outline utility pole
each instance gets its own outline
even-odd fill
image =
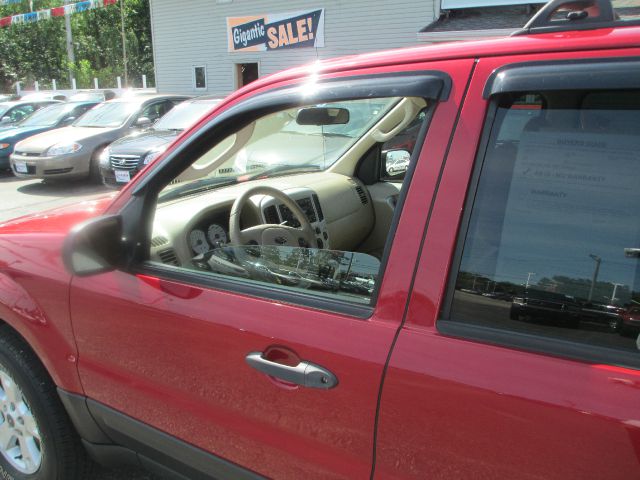
[[[527,280],[526,282],[525,289],[528,289],[531,277],[537,273],[533,272],[528,272]]]
[[[128,86],[128,74],[127,59],[126,46],[125,25],[124,2],[124,0],[120,0],[121,24],[122,47],[123,53],[124,78],[125,82],[125,88],[129,87]]]
[[[624,284],[614,283],[613,286],[614,284],[613,292],[610,301],[610,305],[614,305],[616,303],[613,303],[617,300],[616,296],[617,288],[620,286],[624,286]]]
[[[66,37],[67,57],[68,55],[69,82],[71,85],[74,77],[73,67],[75,64],[75,58],[71,26],[70,15],[65,11],[65,21]],[[65,0],[64,3],[65,5],[69,4],[70,0]]]
[[[593,297],[595,287],[597,280],[598,275],[600,266],[602,259],[598,256],[593,254],[589,254],[590,258],[595,261],[595,266],[592,278],[591,285],[588,297],[588,302],[591,302]]]

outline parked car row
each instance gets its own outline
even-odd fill
[[[56,103],[67,102],[79,102],[84,101],[97,103],[113,99],[116,95],[113,91],[107,90],[85,90],[79,91],[75,94],[68,97],[60,92],[39,92],[26,95],[21,97],[13,95],[0,95],[0,129],[17,124],[38,110]]]
[[[170,111],[144,132],[137,132],[124,137],[114,142],[104,149],[100,158],[100,173],[105,184],[109,186],[120,186],[128,182],[146,165],[162,154],[167,147],[178,134],[191,125],[218,103],[221,99],[210,97],[201,97],[185,101]]]
[[[571,296],[556,292],[550,292],[537,289],[527,289],[524,293],[513,297],[510,309],[510,319],[515,320],[525,317],[550,321],[555,324],[572,327],[576,327],[583,321],[603,325],[613,332],[618,332],[625,336],[635,333],[640,333],[640,307],[634,305],[627,308],[593,302],[582,302]]]
[[[91,101],[79,101],[81,102],[55,103],[44,108],[40,109],[18,123],[0,129],[0,169],[6,169],[10,168],[9,158],[14,151],[15,145],[20,141],[40,133],[59,128],[69,125],[88,110],[95,106],[99,102]]]
[[[117,187],[129,181],[143,166],[163,152],[172,139],[207,112],[219,100],[212,98],[196,98],[186,104],[160,124],[155,123],[180,103],[191,98],[185,95],[153,94],[131,96],[105,101],[88,93],[83,95],[84,100],[65,102],[53,100],[44,100],[40,102],[7,102],[8,124],[11,118],[22,118],[18,113],[12,114],[21,105],[24,112],[30,111],[26,107],[33,105],[47,106],[17,122],[0,129],[0,168],[11,169],[16,176],[24,178],[38,178],[51,181],[76,178],[89,178],[94,181]],[[106,149],[113,142],[123,137],[121,142]]]
[[[107,89],[82,89],[80,90],[76,90],[74,94],[70,95],[60,91],[40,91],[29,93],[25,95],[0,95],[0,101],[16,100],[27,101],[51,100],[66,101],[77,101],[89,99],[94,99],[100,101],[107,101],[116,98],[117,94],[113,90]]]
[[[10,126],[19,122],[37,110],[46,106],[56,103],[60,103],[60,100],[55,100],[47,99],[45,100],[20,100],[8,101],[0,103],[0,127]]]
[[[98,164],[100,154],[105,147],[115,140],[134,131],[140,130],[150,126],[174,106],[189,97],[172,95],[150,95],[141,97],[120,98],[101,103],[96,106],[70,125],[61,129],[52,130],[32,137],[19,143],[11,157],[11,166],[16,176],[28,178],[54,179],[89,177],[97,182],[100,178]]]

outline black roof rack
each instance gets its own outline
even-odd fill
[[[538,11],[523,28],[513,33],[512,36],[573,30],[581,30],[611,27],[621,24],[615,21],[618,19],[610,0],[551,0]]]

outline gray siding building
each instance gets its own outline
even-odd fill
[[[159,92],[226,95],[253,79],[291,67],[333,57],[418,45],[418,32],[439,17],[439,0],[404,0],[373,2],[369,0],[325,0],[316,2],[297,0],[150,0],[156,83]]]

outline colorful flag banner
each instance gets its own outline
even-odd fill
[[[117,3],[118,0],[88,0],[84,1],[48,9],[0,18],[0,27],[6,27],[13,25],[36,22],[43,20],[47,20],[53,17],[58,17],[82,12],[89,10],[108,6]],[[11,3],[16,3],[21,0],[0,0],[0,5]]]

